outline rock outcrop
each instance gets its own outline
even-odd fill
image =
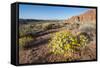
[[[94,9],[90,10],[89,10],[84,13],[77,16],[74,16],[66,20],[65,19],[65,23],[79,23],[77,22],[81,23],[83,23],[87,22],[85,23],[89,22],[96,23],[96,10]]]

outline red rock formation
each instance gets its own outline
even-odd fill
[[[91,22],[95,23],[96,21],[96,10],[94,9],[90,10],[89,10],[86,12],[77,16],[74,16],[66,20],[65,19],[65,23],[72,23],[81,22],[79,23]]]

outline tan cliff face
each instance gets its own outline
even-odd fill
[[[94,9],[90,10],[89,10],[84,13],[77,16],[74,16],[66,20],[65,19],[65,23],[79,23],[77,22],[82,23],[86,23],[84,22],[88,23],[86,22],[96,23],[96,10]]]

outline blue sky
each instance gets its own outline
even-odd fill
[[[55,20],[56,19],[57,20],[62,19],[66,19],[71,17],[72,16],[78,15],[82,13],[83,13],[89,9],[90,8],[83,8],[69,7],[64,7],[50,6],[46,6],[36,5],[32,5],[20,4],[19,7],[19,18],[28,19],[38,19],[51,20]]]

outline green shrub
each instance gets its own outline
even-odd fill
[[[23,37],[29,34],[36,35],[38,33],[36,32],[42,31],[42,26],[43,25],[39,24],[30,25],[32,24],[27,24],[25,25],[21,25],[19,28],[19,37]]]
[[[73,35],[70,31],[62,31],[55,33],[51,39],[49,45],[50,49],[51,47],[51,52],[55,54],[67,54],[65,53],[70,54],[73,52],[77,50],[81,50],[81,48],[85,47],[88,40],[87,37],[86,37],[83,35],[76,35],[78,36]]]
[[[25,37],[19,38],[19,47],[24,49],[25,48],[30,45],[27,44],[29,43],[34,40],[33,39],[33,38],[29,36],[30,37]]]
[[[25,36],[27,33],[31,31],[30,24],[27,24],[19,26],[19,37]]]
[[[48,23],[46,23],[42,25],[43,30],[47,30],[52,29],[52,24]]]

